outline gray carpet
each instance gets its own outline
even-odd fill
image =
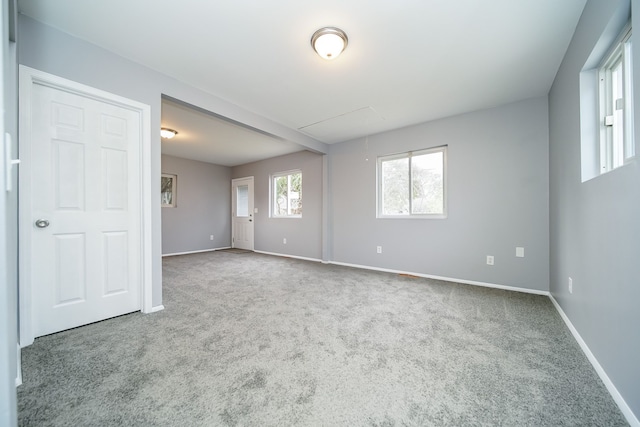
[[[33,345],[23,350],[24,383],[19,389],[19,424],[23,426],[432,426],[627,426],[624,418],[547,297],[340,267],[258,254],[239,256],[222,252],[210,253],[164,258],[164,311],[149,315],[136,313],[37,339]]]

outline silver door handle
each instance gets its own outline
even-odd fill
[[[40,220],[36,220],[35,225],[39,228],[45,228],[49,226],[50,224],[48,220],[42,219],[38,219]]]

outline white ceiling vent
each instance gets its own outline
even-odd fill
[[[345,141],[362,136],[364,134],[368,134],[373,124],[383,121],[385,119],[380,114],[371,107],[365,107],[330,118],[298,128],[298,130],[320,141],[327,143],[333,143]]]

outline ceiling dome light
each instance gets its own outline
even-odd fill
[[[348,39],[346,33],[340,29],[333,27],[325,27],[316,31],[311,38],[311,45],[318,54],[320,56],[325,59],[329,60],[336,59],[346,47],[348,43]]]
[[[172,129],[166,128],[161,128],[160,135],[163,138],[167,139],[171,139],[177,135],[179,133],[178,132]]]

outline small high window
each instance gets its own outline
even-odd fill
[[[446,146],[431,149],[392,155],[378,158],[378,218],[446,218]]]
[[[302,173],[299,169],[294,171],[283,172],[272,175],[271,183],[272,205],[272,217],[281,218],[291,217],[298,218],[302,216]]]
[[[635,155],[633,133],[632,65],[631,50],[631,29],[628,25],[614,44],[598,70],[599,89],[600,153],[600,173],[604,173],[621,166]]]

